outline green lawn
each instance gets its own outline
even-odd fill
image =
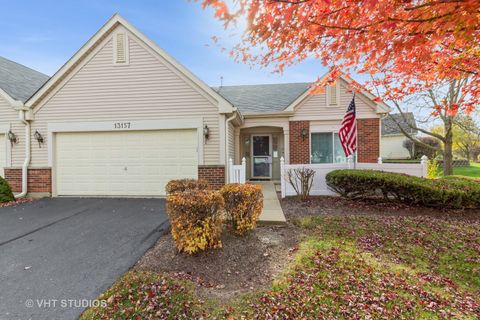
[[[222,305],[213,300],[202,301],[195,295],[193,283],[170,279],[160,274],[129,272],[99,298],[107,300],[107,306],[88,310],[81,319],[191,319],[195,318],[214,319],[339,319],[361,318],[380,319],[479,319],[480,312],[480,220],[472,221],[457,219],[441,219],[424,216],[409,217],[372,215],[368,216],[321,216],[301,218],[294,223],[304,231],[305,236],[289,269],[276,281],[269,290],[253,292]]]
[[[454,168],[454,175],[459,175],[473,177],[480,177],[480,163],[477,163],[471,162],[469,167],[458,167]]]

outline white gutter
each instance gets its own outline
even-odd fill
[[[20,194],[15,195],[15,198],[21,198],[27,196],[28,180],[28,167],[30,163],[31,155],[30,126],[30,122],[25,119],[25,110],[19,110],[19,116],[20,120],[25,126],[25,157],[24,162],[22,166],[22,190]]]
[[[229,123],[234,120],[237,116],[236,111],[236,107],[235,109],[232,116],[228,118],[227,118],[226,122],[225,131],[225,150],[226,168],[227,166],[226,172],[227,184],[228,182],[230,177],[229,176],[229,170],[230,172],[229,163],[229,141],[228,137],[229,127]]]

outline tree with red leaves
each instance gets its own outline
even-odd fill
[[[365,85],[370,88],[382,86],[381,99],[400,101],[411,93],[427,92],[436,86],[448,86],[460,82],[464,83],[454,103],[447,100],[439,101],[432,115],[454,117],[458,114],[468,114],[477,106],[480,96],[480,1],[476,0],[257,0],[202,0],[203,6],[214,8],[215,17],[225,22],[226,28],[239,19],[247,18],[247,28],[242,40],[231,52],[237,60],[267,66],[273,66],[279,73],[286,67],[299,63],[309,57],[315,57],[332,70],[330,76],[316,84],[320,90],[327,83],[334,81],[341,71],[348,74],[353,72],[370,74],[375,79]]]

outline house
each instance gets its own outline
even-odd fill
[[[409,112],[405,112],[403,117],[401,113],[388,115],[381,119],[381,130],[382,134],[381,139],[381,157],[385,159],[410,159],[410,151],[404,146],[404,142],[408,139],[397,124],[397,122],[406,133],[412,136],[416,136],[418,131],[411,127],[416,127],[416,122],[413,113]]]
[[[48,76],[2,57],[0,57],[0,176],[4,176],[4,167],[10,168],[13,163],[22,163],[25,155],[24,125],[19,120],[19,111],[23,106],[24,102],[40,87],[50,78]],[[10,133],[10,138],[16,140],[14,149],[8,138]],[[14,131],[22,135],[22,139],[13,136]]]
[[[310,95],[308,83],[216,87],[209,87],[119,15],[114,15],[91,39],[44,84],[41,77],[31,85],[37,89],[23,96],[14,96],[5,101],[10,104],[10,109],[3,107],[2,114],[13,114],[4,124],[4,133],[9,125],[18,142],[5,143],[5,154],[12,154],[3,171],[14,191],[22,194],[64,196],[163,196],[167,180],[179,178],[204,178],[217,187],[228,181],[226,166],[230,157],[237,163],[247,158],[247,179],[279,179],[280,158],[284,157],[286,163],[330,163],[346,161],[337,136],[341,121],[353,94],[348,88],[352,79],[342,76],[322,94]],[[369,92],[363,91],[356,94],[358,126],[358,162],[376,162],[380,152],[380,118],[390,109],[384,104],[376,101]]]

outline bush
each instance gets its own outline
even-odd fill
[[[242,235],[247,231],[256,227],[257,220],[262,211],[263,205],[263,195],[261,187],[262,186],[250,184],[226,184],[220,191],[224,199],[225,205],[225,209],[232,224],[233,229],[235,233]]]
[[[458,208],[476,208],[480,207],[480,184],[474,181],[455,179],[437,179],[431,180],[403,174],[371,170],[336,170],[329,173],[326,177],[327,185],[334,191],[345,197],[352,198],[368,198],[377,197],[379,192],[387,199],[393,199],[410,204],[415,204],[433,207]]]
[[[428,160],[427,165],[427,178],[432,179],[434,179],[439,178],[440,174],[440,165],[436,159],[432,159],[434,160]]]
[[[171,224],[171,232],[177,246],[178,250],[192,254],[200,250],[205,250],[211,248],[216,248],[221,247],[221,242],[220,238],[225,220],[223,198],[219,192],[206,190],[193,190],[184,192],[177,192],[169,194],[167,198],[167,211]]]
[[[200,180],[192,179],[181,179],[177,180],[172,180],[168,182],[165,188],[168,195],[172,193],[188,191],[195,190],[203,190],[208,189],[210,188],[209,184],[206,180],[198,179]]]
[[[0,177],[0,203],[14,201],[15,199],[10,186],[6,180],[4,178]]]
[[[316,173],[315,170],[304,167],[293,169],[287,170],[286,175],[286,179],[295,191],[297,195],[303,200],[308,200],[313,183],[313,180]]]

